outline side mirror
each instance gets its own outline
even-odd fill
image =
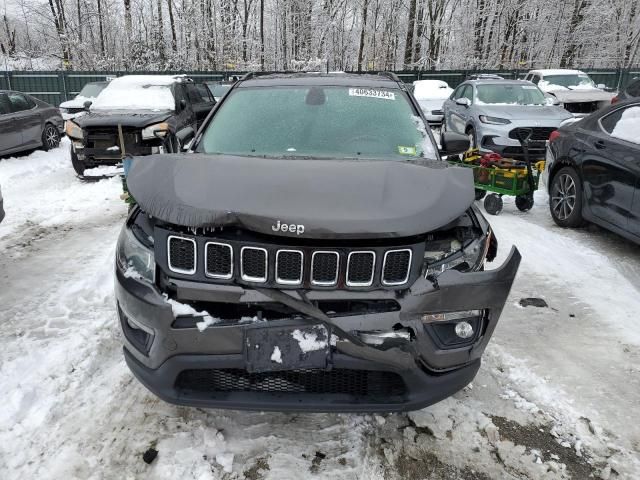
[[[440,154],[444,156],[455,155],[461,154],[467,151],[470,147],[470,139],[465,135],[454,132],[444,132],[441,136],[441,145]]]
[[[88,100],[84,102],[83,106],[86,111],[88,111],[89,110],[91,105],[92,105],[92,101]]]
[[[195,130],[191,127],[186,127],[176,133],[176,136],[182,146],[182,150],[185,151],[189,149],[193,140],[195,136]]]
[[[464,97],[463,97],[455,100],[456,104],[459,105],[466,107],[470,107],[471,106],[471,102],[468,98]]]
[[[603,90],[607,89],[607,86],[605,84],[599,83],[601,84],[597,84],[597,88]]]

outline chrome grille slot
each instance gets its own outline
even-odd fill
[[[359,287],[364,287],[371,286],[373,282],[375,266],[375,252],[371,251],[354,251],[348,254],[346,281],[348,286]]]
[[[242,247],[241,252],[241,278],[246,281],[263,283],[267,281],[268,263],[268,254],[266,249],[257,247]]]
[[[194,274],[196,270],[197,256],[196,242],[193,238],[181,237],[170,235],[167,240],[168,264],[170,270],[177,273],[186,274]]]
[[[276,282],[281,284],[294,285],[302,284],[303,274],[303,253],[298,250],[287,250],[283,249],[278,251],[276,255],[276,265],[275,269],[276,275]]]
[[[313,285],[324,286],[332,286],[337,284],[339,269],[339,256],[338,252],[326,251],[315,251],[312,256],[311,269],[311,282]]]
[[[231,279],[233,276],[233,250],[231,245],[215,242],[208,242],[205,247],[205,259],[206,264],[205,272],[208,277],[222,279]]]
[[[390,250],[385,253],[383,263],[382,284],[388,286],[401,285],[407,282],[409,277],[411,265],[412,253],[411,249],[401,249],[397,250]]]

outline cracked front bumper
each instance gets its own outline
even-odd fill
[[[504,264],[496,270],[465,273],[452,270],[440,274],[436,284],[421,277],[404,292],[381,290],[366,292],[336,291],[308,291],[308,301],[363,299],[394,299],[401,309],[390,312],[331,317],[331,323],[348,333],[391,329],[399,325],[413,332],[411,340],[388,347],[361,345],[339,338],[332,349],[330,371],[301,371],[249,374],[245,369],[244,345],[246,329],[252,328],[252,323],[214,324],[201,332],[196,328],[177,328],[171,307],[155,287],[124,275],[116,268],[116,296],[121,323],[125,332],[124,349],[127,364],[137,378],[150,390],[163,399],[172,403],[205,407],[286,411],[398,411],[419,409],[444,399],[467,385],[476,375],[482,355],[494,331],[520,263],[520,254],[514,247]],[[199,301],[250,304],[274,301],[255,290],[242,287],[175,281],[177,301]],[[432,333],[438,321],[424,315],[465,310],[480,310],[484,312],[479,329],[471,341],[461,346],[445,346]],[[262,322],[270,328],[298,325],[304,327],[316,322],[312,319],[291,319]],[[142,343],[128,334],[128,321],[146,334]],[[239,382],[236,388],[228,382],[229,374]],[[192,382],[185,389],[184,377],[189,377]],[[294,290],[289,295],[300,298]]]

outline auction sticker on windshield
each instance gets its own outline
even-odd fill
[[[395,93],[387,91],[363,88],[349,88],[349,96],[358,96],[363,97],[378,98],[390,100],[395,100]]]

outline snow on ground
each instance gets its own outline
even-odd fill
[[[539,191],[533,211],[522,215],[509,200],[500,216],[490,218],[500,242],[500,260],[514,242],[524,255],[521,269],[481,369],[472,385],[441,403],[411,414],[367,415],[250,413],[178,407],[163,403],[134,380],[124,364],[112,290],[114,245],[126,211],[118,178],[84,183],[73,175],[66,142],[58,149],[0,161],[0,178],[8,216],[0,227],[0,478],[5,479],[276,479],[489,479],[636,478],[640,468],[640,412],[638,407],[640,336],[634,317],[640,306],[640,253],[637,246],[597,228],[572,231],[557,229],[550,219],[544,193]],[[549,308],[521,307],[518,300],[529,297],[544,298]],[[149,466],[141,457],[149,448],[159,452]]]

